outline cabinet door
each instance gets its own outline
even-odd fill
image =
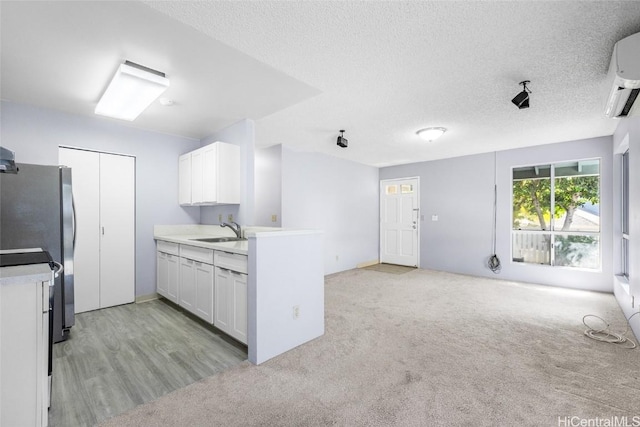
[[[100,257],[100,308],[134,302],[135,297],[135,161],[133,157],[100,153],[100,220],[101,224]]]
[[[239,204],[241,192],[241,170],[240,147],[232,144],[224,143],[218,143],[217,160],[218,169],[217,174],[218,185],[217,188],[217,198],[216,202],[222,204]]]
[[[203,190],[203,203],[216,203],[218,199],[218,167],[217,163],[218,159],[218,147],[219,143],[213,143],[202,148],[203,164],[202,174]]]
[[[203,167],[204,153],[202,149],[199,149],[191,152],[191,204],[199,204],[203,203]]]
[[[48,308],[49,282],[40,282],[34,281],[28,277],[16,277],[14,281],[0,284],[0,426],[34,426],[47,425],[48,385],[47,367],[48,363]]]
[[[195,313],[200,317],[210,323],[214,324],[213,311],[214,307],[213,303],[214,299],[214,273],[212,265],[199,262],[195,262],[196,278],[196,290]]]
[[[156,289],[157,293],[165,297],[168,297],[168,286],[169,276],[167,254],[161,252],[157,252],[157,271],[156,280],[157,284]]]
[[[231,276],[230,271],[216,267],[215,270],[215,296],[214,300],[215,304],[214,317],[214,326],[215,326],[224,332],[229,333],[230,329],[230,314],[228,301],[231,294]]]
[[[167,299],[177,304],[179,300],[178,301],[179,278],[179,257],[171,254],[167,254],[167,270],[168,274],[167,289]]]
[[[59,164],[72,167],[72,190],[75,209],[75,233],[74,264],[73,268],[74,280],[74,296],[75,314],[100,308],[100,195],[99,190],[100,172],[100,153],[75,149],[59,148]]]
[[[232,297],[229,308],[232,312],[231,320],[232,320],[230,335],[246,345],[247,343],[247,275],[235,272],[231,272],[232,293]]]
[[[180,278],[179,280],[180,286],[178,294],[179,300],[179,305],[192,312],[195,312],[196,286],[196,278],[195,261],[188,259],[180,258]]]
[[[179,178],[179,194],[178,196],[180,205],[191,205],[191,154],[187,153],[179,157],[179,163],[178,167],[179,173],[178,180]]]

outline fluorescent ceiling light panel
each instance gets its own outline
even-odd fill
[[[95,114],[106,116],[129,121],[133,121],[155,100],[169,87],[170,83],[163,73],[126,61],[125,63],[121,64],[95,109]]]

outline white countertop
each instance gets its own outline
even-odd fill
[[[174,243],[193,246],[245,255],[248,255],[248,240],[229,242],[221,242],[211,243],[198,241],[193,239],[220,237],[235,237],[234,232],[228,228],[217,225],[208,225],[195,224],[191,225],[156,225],[154,228],[154,239]],[[318,230],[309,230],[287,229],[272,227],[258,227],[248,226],[243,228],[243,236],[250,238],[257,237],[271,237],[286,236],[302,234],[310,234],[323,233]]]
[[[179,244],[193,246],[210,249],[245,255],[248,255],[248,240],[230,242],[217,242],[213,243],[198,241],[193,239],[212,237],[223,237],[219,235],[209,234],[186,234],[184,235],[154,235],[155,239]]]
[[[0,285],[9,285],[18,283],[50,281],[52,277],[52,272],[48,264],[30,264],[32,265],[27,265],[4,267],[0,268]]]

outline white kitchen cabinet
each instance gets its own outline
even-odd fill
[[[235,145],[222,142],[216,142],[182,155],[179,159],[179,204],[184,205],[201,205],[240,204],[240,179],[241,175],[240,152],[240,147]]]
[[[161,295],[174,303],[178,303],[178,292],[179,270],[179,257],[175,255],[158,251],[157,254],[157,292]]]
[[[157,293],[178,305],[179,273],[180,275],[179,262],[179,244],[162,241],[157,241]]]
[[[38,264],[29,266],[7,267],[0,269],[0,426],[48,426],[49,385],[48,378],[49,290],[51,272],[47,264]]]
[[[179,298],[179,305],[192,312],[195,311],[196,285],[196,278],[195,261],[190,259],[180,258],[180,270],[179,281],[180,285]]]
[[[247,344],[247,257],[243,255],[232,254],[216,251],[214,256],[215,272],[215,310],[214,325],[242,343]]]
[[[200,262],[195,262],[196,277],[195,286],[196,295],[195,306],[195,314],[213,325],[213,312],[214,308],[213,304],[214,300],[214,269],[213,265]]]
[[[58,163],[71,167],[75,208],[76,243],[74,253],[75,311],[77,313],[133,302],[135,298],[135,157],[60,147]]]
[[[180,266],[178,299],[179,305],[210,323],[213,323],[214,293],[213,251],[206,249],[184,245],[180,245]]]
[[[180,156],[179,159],[179,204],[182,205],[191,205],[191,153],[187,153]]]

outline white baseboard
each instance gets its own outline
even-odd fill
[[[135,297],[135,303],[142,303],[161,298],[160,297],[160,295],[156,293],[151,294],[138,296]]]

